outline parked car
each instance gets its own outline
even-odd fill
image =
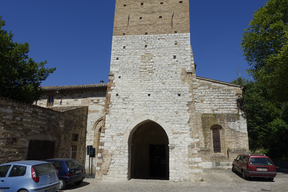
[[[53,159],[47,159],[46,161],[50,162],[55,166],[59,173],[59,177],[60,183],[59,189],[65,189],[66,187],[66,185],[71,184],[80,185],[83,181],[84,178],[85,180],[86,174],[85,169],[83,165],[78,161],[74,159],[64,158],[55,158]]]
[[[18,161],[7,163],[0,165],[0,192],[36,192],[34,191],[41,192],[53,192],[58,191],[59,185],[58,172],[54,166],[50,163],[43,161],[30,161]]]
[[[232,166],[232,171],[241,173],[243,178],[247,179],[251,177],[255,177],[266,178],[272,181],[273,181],[277,174],[275,166],[271,159],[267,156],[266,155],[248,154],[240,154],[242,155],[238,155],[236,159],[234,159]]]

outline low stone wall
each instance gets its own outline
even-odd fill
[[[0,98],[0,164],[8,162],[27,159],[29,141],[32,140],[51,141],[55,142],[54,157],[64,157],[69,158],[71,146],[75,141],[72,142],[72,134],[78,134],[78,141],[77,141],[78,149],[85,150],[86,131],[87,107],[78,108],[62,112],[51,109],[44,108],[15,101],[3,98]],[[84,155],[77,155],[77,159],[84,163]]]

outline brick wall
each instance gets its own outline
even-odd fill
[[[116,3],[115,13],[114,24],[113,36],[126,35],[144,35],[147,33],[148,35],[163,34],[171,34],[176,32],[179,33],[190,33],[189,6],[189,0],[158,0],[160,1],[146,0],[137,1],[133,0],[117,0]]]

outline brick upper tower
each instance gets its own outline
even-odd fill
[[[150,35],[163,34],[184,33],[190,33],[189,10],[189,1],[187,0],[182,1],[178,0],[144,0],[140,1],[130,0],[116,0],[116,7],[114,23],[114,36],[129,35],[143,35],[147,34]]]

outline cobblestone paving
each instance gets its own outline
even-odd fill
[[[67,189],[62,191],[69,192],[74,192],[78,191],[85,192],[186,192],[190,191],[197,192],[288,192],[288,172],[278,172],[277,176],[273,182],[262,179],[244,180],[238,175],[234,173],[229,170],[210,170],[204,172],[203,181],[195,182],[181,182],[177,183],[173,182],[157,180],[141,180],[133,179],[128,181],[122,182],[118,182],[98,181],[94,179],[90,178],[86,178],[79,188],[73,185],[67,186]]]

